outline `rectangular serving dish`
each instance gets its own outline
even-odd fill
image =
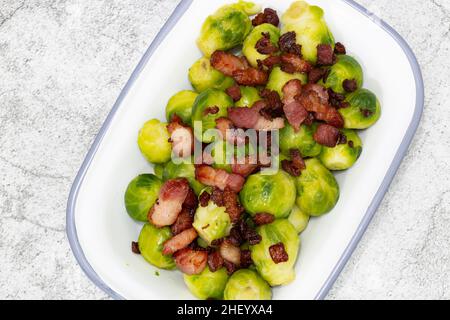
[[[145,121],[152,118],[164,119],[165,105],[172,94],[190,87],[187,77],[188,68],[202,55],[195,44],[202,22],[221,5],[234,2],[229,0],[182,0],[153,42],[136,68],[98,134],[75,180],[69,197],[67,209],[67,234],[75,257],[89,278],[112,297],[120,299],[193,299],[184,284],[181,273],[162,271],[156,276],[156,269],[130,251],[130,242],[137,239],[141,225],[131,220],[126,213],[123,201],[123,195],[129,181],[138,174],[152,172],[152,168],[140,154],[136,141],[138,131]],[[361,134],[364,144],[362,156],[351,170],[336,174],[341,190],[340,202],[331,213],[320,218],[312,219],[307,229],[301,236],[302,246],[296,268],[297,278],[291,285],[274,289],[274,299],[323,299],[338,276],[365,231],[388,188],[408,148],[419,123],[423,109],[424,91],[420,68],[411,49],[396,31],[352,0],[311,0],[309,3],[318,5],[324,9],[327,21],[337,41],[345,43],[350,54],[357,58],[363,66],[365,78],[364,86],[377,94],[382,104],[382,117],[375,126]],[[266,7],[272,7],[284,13],[293,0],[255,1]]]

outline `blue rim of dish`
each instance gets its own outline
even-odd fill
[[[416,104],[413,118],[391,165],[356,231],[336,265],[315,298],[319,300],[324,299],[340,274],[361,239],[386,193],[402,161],[406,154],[420,122],[424,105],[424,85],[421,70],[414,53],[406,41],[392,27],[365,8],[352,0],[342,0],[377,24],[395,39],[407,56],[414,75],[416,87]],[[129,79],[103,124],[78,173],[71,188],[66,211],[66,231],[71,248],[77,261],[89,279],[100,288],[114,299],[125,299],[108,286],[94,270],[84,254],[78,239],[75,222],[75,207],[79,191],[87,171],[117,111],[141,72],[153,54],[168,34],[192,4],[193,0],[182,0],[157,35],[147,50]]]

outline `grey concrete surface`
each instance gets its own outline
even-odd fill
[[[69,189],[79,167],[98,130],[128,77],[149,44],[177,4],[179,0],[0,0],[0,299],[108,299],[106,295],[87,279],[72,256],[65,233],[65,210]],[[329,295],[329,299],[417,299],[450,299],[450,79],[450,0],[358,0],[400,32],[412,46],[422,67],[426,88],[426,101],[424,117],[410,150],[376,216],[350,261]]]

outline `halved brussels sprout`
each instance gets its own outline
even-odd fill
[[[299,150],[303,157],[314,157],[319,155],[321,151],[322,146],[315,141],[313,137],[314,133],[316,129],[316,125],[309,126],[305,125],[301,125],[300,129],[297,133],[291,125],[287,123],[284,128],[280,130],[280,150],[288,157],[291,149],[295,149]]]
[[[300,240],[297,232],[292,224],[286,219],[279,219],[281,220],[276,220],[272,223],[257,228],[257,232],[261,235],[262,241],[258,244],[250,247],[252,258],[260,275],[272,286],[285,285],[291,282],[295,279],[295,273],[294,268],[300,245]],[[288,255],[288,261],[276,264],[273,260],[269,251],[270,247],[279,243],[283,243],[285,250]]]
[[[185,283],[191,292],[195,296],[200,299],[204,300],[209,299],[222,299],[227,282],[229,277],[225,268],[222,268],[212,273],[207,266],[200,274],[196,275],[188,275],[184,274],[184,279]]]
[[[125,204],[128,214],[134,219],[140,221],[147,221],[148,212],[155,203],[158,198],[159,192],[163,182],[156,176],[152,174],[142,174],[131,181],[128,186],[125,193]]]
[[[235,83],[233,78],[225,76],[225,75],[211,66],[210,59],[203,57],[195,62],[189,70],[189,80],[194,88],[198,92],[202,92],[206,90],[211,88],[216,89],[223,91],[230,87]]]
[[[170,136],[167,129],[167,124],[163,123],[156,119],[153,119],[144,124],[138,135],[138,144],[140,149],[142,153],[149,162],[157,164],[161,164],[169,161],[171,157],[172,147],[171,143],[169,141]]]
[[[232,226],[229,214],[225,212],[226,208],[224,207],[219,207],[211,201],[210,201],[207,207],[200,206],[196,209],[193,226],[197,231],[200,237],[204,240],[209,244],[213,241],[224,237],[228,235]]]
[[[349,103],[349,107],[338,109],[344,120],[344,127],[350,129],[367,129],[376,123],[381,116],[381,108],[380,103],[375,94],[366,89],[360,89],[352,93],[347,96],[345,101]]]
[[[346,129],[342,129],[341,133],[347,137],[347,143],[338,145],[333,148],[326,147],[324,146],[320,155],[319,154],[319,158],[324,165],[330,170],[344,170],[348,169],[353,166],[358,159],[361,154],[362,150],[362,142],[360,138],[356,132],[352,130]]]
[[[258,60],[262,61],[270,56],[268,55],[262,54],[257,51],[256,46],[257,42],[263,37],[262,33],[268,33],[270,36],[270,41],[274,46],[278,47],[278,41],[280,37],[280,29],[272,24],[266,23],[258,26],[254,28],[244,41],[243,46],[242,52],[249,62],[253,67],[258,67]]]
[[[171,161],[166,164],[163,171],[162,177],[164,181],[171,179],[182,178],[186,178],[188,181],[191,187],[198,196],[205,186],[195,179],[195,166],[190,158],[185,161],[181,163],[177,164]]]
[[[140,234],[138,239],[139,249],[144,259],[151,264],[158,268],[170,270],[175,268],[175,262],[171,256],[163,255],[162,252],[164,243],[172,237],[171,231],[169,227],[158,228],[148,223],[143,226]]]
[[[193,107],[192,118],[192,124],[196,121],[202,122],[202,132],[198,132],[198,130],[194,130],[194,134],[198,140],[208,143],[213,141],[215,137],[204,135],[205,131],[210,129],[214,129],[216,125],[216,120],[222,117],[226,117],[228,114],[227,109],[233,106],[233,100],[225,92],[214,89],[207,89],[198,96],[195,102]],[[220,110],[214,114],[206,112],[208,108],[212,107],[216,107]]]
[[[275,67],[271,71],[267,85],[267,88],[273,91],[277,91],[280,95],[283,98],[283,94],[282,90],[285,84],[291,80],[298,79],[304,84],[308,83],[307,82],[307,75],[302,73],[298,73],[290,74],[283,71],[282,71],[280,67]]]
[[[306,228],[309,222],[310,216],[301,211],[297,206],[294,206],[290,214],[288,219],[289,221],[294,227],[298,233],[299,233],[303,232]]]
[[[339,198],[339,186],[333,174],[316,158],[305,160],[306,169],[302,171],[299,177],[295,178],[297,189],[297,198],[296,203],[303,212],[311,216],[320,216],[327,213],[333,209]]]
[[[185,124],[190,124],[191,120],[192,108],[194,102],[198,95],[197,93],[189,90],[184,90],[172,96],[168,103],[166,107],[166,118],[169,123],[175,114],[179,116]]]
[[[356,59],[350,56],[346,55],[337,55],[337,61],[330,69],[329,75],[327,76],[327,80],[324,84],[321,80],[320,84],[324,85],[327,88],[331,88],[334,92],[342,94],[347,93],[343,87],[343,82],[346,80],[356,80],[358,88],[361,88],[363,83],[363,71],[361,66]]]
[[[315,64],[317,61],[317,46],[323,44],[330,44],[334,49],[334,38],[324,19],[324,12],[320,7],[310,5],[304,1],[295,1],[282,17],[281,21],[283,25],[282,34],[293,31],[296,33],[297,39],[297,43],[301,45],[303,57],[307,60]]]
[[[245,11],[246,6],[237,4],[224,6],[219,9],[212,15],[207,18],[202,27],[200,36],[197,41],[197,43],[200,49],[206,57],[210,57],[216,50],[228,50],[242,44],[245,38],[251,30],[252,24],[250,19]]]
[[[259,94],[259,92],[256,88],[252,87],[245,86],[241,86],[240,88],[241,94],[241,99],[235,103],[235,106],[240,107],[249,107],[253,106],[254,103],[261,100],[262,99]]]
[[[257,272],[247,269],[241,269],[236,272],[231,276],[226,285],[224,293],[224,300],[271,300],[272,296],[271,288],[270,287],[265,280],[260,277]]]
[[[259,213],[269,213],[273,215],[277,218],[284,218],[288,216],[295,202],[295,196],[296,192],[294,180],[290,175],[283,171],[279,170],[275,175],[266,175],[259,173],[249,176],[245,183],[243,188],[240,193],[240,200],[246,211],[252,215]]]

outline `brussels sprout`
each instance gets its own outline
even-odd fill
[[[162,253],[164,243],[172,237],[171,231],[169,227],[158,228],[148,223],[143,226],[143,227],[139,236],[138,243],[141,254],[146,261],[155,266],[162,269],[166,269],[170,270],[175,268],[175,264],[172,257],[164,255]]]
[[[165,164],[155,164],[154,167],[154,172],[155,176],[162,180],[163,180],[163,176],[164,168]]]
[[[334,176],[320,161],[314,158],[306,160],[306,169],[302,171],[301,175],[295,179],[297,188],[297,198],[296,203],[301,211],[311,216],[320,216],[332,210],[338,201],[339,195],[339,186]]]
[[[303,57],[307,60],[315,64],[317,61],[317,46],[323,44],[328,44],[334,46],[334,38],[323,17],[325,12],[319,7],[310,5],[303,1],[295,1],[282,17],[281,21],[283,25],[282,34],[293,31],[296,33],[297,39],[297,43],[301,45]]]
[[[333,65],[330,69],[329,75],[327,76],[327,80],[324,84],[321,80],[320,84],[324,85],[327,88],[331,88],[334,92],[342,94],[347,93],[343,87],[343,82],[346,80],[356,80],[359,89],[362,87],[363,81],[363,71],[361,65],[353,57],[346,55],[338,55],[336,64]]]
[[[285,84],[291,80],[296,79],[300,80],[303,84],[307,84],[307,76],[308,75],[301,73],[290,74],[283,71],[282,71],[280,67],[276,67],[271,71],[267,85],[267,88],[273,91],[277,91],[280,95],[280,96],[284,96],[282,90]]]
[[[128,214],[134,219],[140,221],[147,221],[147,216],[149,211],[156,201],[157,200],[162,183],[159,178],[152,174],[143,174],[132,180],[128,186],[125,193],[125,204]]]
[[[209,244],[213,241],[224,237],[228,235],[232,226],[229,214],[225,212],[225,207],[219,207],[210,201],[207,207],[200,206],[196,209],[193,226],[197,231],[200,237],[204,240]]]
[[[197,93],[189,90],[185,90],[178,93],[171,97],[166,107],[166,117],[168,122],[170,122],[175,114],[179,116],[185,124],[190,124],[191,120],[192,108],[194,102],[198,95]]]
[[[198,92],[202,92],[209,88],[221,90],[225,90],[230,87],[235,83],[233,79],[224,75],[224,74],[217,70],[212,67],[209,59],[204,57],[193,64],[189,71],[189,80],[194,88]]]
[[[249,107],[253,106],[254,103],[262,99],[259,94],[259,92],[256,88],[252,87],[245,86],[241,86],[240,88],[241,94],[241,99],[235,103],[235,106],[240,107]]]
[[[260,275],[272,286],[285,285],[291,282],[295,279],[295,273],[294,268],[300,245],[300,240],[297,232],[292,224],[286,219],[275,220],[272,224],[262,226],[257,228],[257,232],[261,235],[262,241],[258,244],[250,247],[252,258]],[[285,250],[289,257],[288,261],[276,264],[272,259],[269,249],[270,247],[279,243],[283,243]]]
[[[249,176],[240,193],[240,200],[246,211],[252,215],[259,213],[269,213],[273,215],[277,218],[284,218],[288,216],[295,202],[295,184],[292,177],[285,172],[280,170],[275,175],[266,175],[259,173]]]
[[[225,288],[224,295],[224,300],[271,300],[272,296],[271,288],[270,287],[265,280],[260,277],[257,272],[247,269],[241,269],[234,273],[230,278]]]
[[[291,149],[295,149],[299,150],[304,157],[314,157],[319,155],[321,151],[322,146],[315,141],[313,137],[315,131],[316,125],[310,126],[302,125],[299,131],[295,132],[294,128],[290,124],[286,124],[284,128],[280,130],[280,149],[285,155],[289,155]]]
[[[306,228],[309,222],[310,216],[301,211],[297,206],[294,206],[289,216],[288,220],[294,227],[298,233],[299,233],[303,232]]]
[[[138,144],[140,149],[142,153],[148,161],[152,163],[158,164],[164,163],[170,160],[171,156],[172,147],[169,141],[170,136],[168,132],[166,123],[161,123],[159,120],[153,119],[144,124],[143,128],[139,131],[138,140]]]
[[[196,194],[199,194],[204,187],[205,186],[195,179],[195,167],[191,159],[185,159],[187,160],[179,164],[175,164],[175,163],[171,161],[166,164],[164,168],[163,174],[162,176],[164,181],[171,179],[182,178],[186,178],[192,188]]]
[[[258,60],[262,61],[270,56],[268,55],[262,54],[257,51],[256,46],[257,42],[263,37],[262,33],[268,33],[270,36],[270,40],[272,44],[278,47],[278,41],[280,37],[280,30],[275,26],[271,24],[266,23],[258,26],[254,28],[244,41],[243,46],[242,52],[249,62],[253,67],[258,67]]]
[[[200,49],[206,57],[210,57],[216,50],[228,50],[242,44],[245,38],[251,30],[252,24],[250,19],[245,11],[245,6],[234,4],[236,5],[231,5],[223,6],[212,15],[207,18],[202,27],[200,36],[197,41],[197,43]]]
[[[203,300],[210,299],[222,299],[225,288],[229,277],[228,276],[226,269],[222,268],[215,272],[211,272],[207,266],[203,271],[203,272],[197,275],[188,275],[184,274],[184,280],[187,286],[194,296],[198,298]]]
[[[233,106],[233,100],[224,92],[214,89],[207,89],[198,96],[195,102],[193,107],[192,118],[193,125],[195,121],[202,121],[202,133],[198,132],[198,130],[194,130],[197,139],[204,142],[208,143],[213,141],[215,139],[213,137],[204,135],[205,131],[215,128],[216,124],[216,120],[222,117],[226,117],[228,113],[227,110],[228,108]],[[209,113],[205,114],[206,109],[211,107],[216,107],[220,110],[214,114]]]
[[[358,135],[354,130],[344,129],[340,132],[347,137],[347,144],[340,144],[333,148],[326,147],[324,146],[320,155],[319,156],[320,161],[330,170],[344,170],[348,169],[353,166],[359,157],[362,151],[362,142]]]
[[[381,116],[381,106],[375,94],[366,89],[360,89],[347,96],[346,100],[349,104],[349,107],[338,109],[344,120],[344,127],[350,129],[367,129],[376,123]]]

